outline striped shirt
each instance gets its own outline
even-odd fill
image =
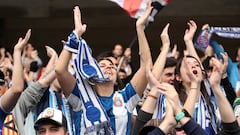
[[[128,83],[124,89],[119,91],[115,91],[110,97],[103,96],[99,96],[99,99],[105,110],[109,118],[110,118],[111,126],[113,130],[115,135],[130,135],[131,125],[131,115],[138,102],[140,99],[136,92],[131,83]],[[81,134],[83,134],[85,132],[85,128],[83,124],[83,122],[81,122]],[[77,91],[79,91],[77,87],[76,86],[72,92],[76,94]]]

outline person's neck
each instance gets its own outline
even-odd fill
[[[94,87],[96,91],[99,96],[107,96],[107,97],[111,96],[114,91],[114,85],[110,82],[106,82],[108,83],[96,84]]]

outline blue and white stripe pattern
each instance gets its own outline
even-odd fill
[[[92,86],[96,83],[102,83],[110,80],[108,78],[104,78],[104,76],[101,70],[96,61],[92,56],[92,54],[91,50],[84,39],[78,39],[78,38],[75,32],[72,32],[68,38],[68,41],[66,46],[65,49],[69,50],[69,47],[74,49],[78,49],[77,53],[77,57],[74,60],[74,67],[76,74],[77,85],[79,90],[78,95],[81,100],[83,104],[82,108],[83,110],[83,120],[86,130],[85,134],[87,134],[93,132],[98,132],[103,129],[104,129],[105,134],[108,135],[113,134],[111,127],[109,123],[109,119],[103,107],[100,102],[96,93]],[[72,51],[75,52],[77,51]]]
[[[204,52],[207,47],[210,43],[210,39],[211,39],[213,33],[215,33],[217,35],[221,37],[228,38],[240,39],[240,27],[211,27],[205,30],[202,30],[199,34],[194,44],[195,48],[203,52]]]
[[[209,135],[215,135],[217,132],[217,119],[215,110],[212,110],[210,109],[212,117],[212,120],[208,111],[206,102],[202,94],[201,94],[198,101],[195,105],[195,108],[193,118]],[[158,119],[162,119],[166,110],[166,99],[163,94],[162,96],[160,96],[158,105],[157,116]]]
[[[221,37],[227,38],[231,38],[240,39],[240,27],[210,27],[211,34],[212,33],[214,33]]]

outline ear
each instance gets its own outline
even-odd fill
[[[175,75],[177,81],[181,82],[182,81],[180,76],[179,75]]]

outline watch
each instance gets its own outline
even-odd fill
[[[182,110],[182,111],[185,115],[185,117],[187,117],[191,118],[191,116],[187,110],[185,109]]]

